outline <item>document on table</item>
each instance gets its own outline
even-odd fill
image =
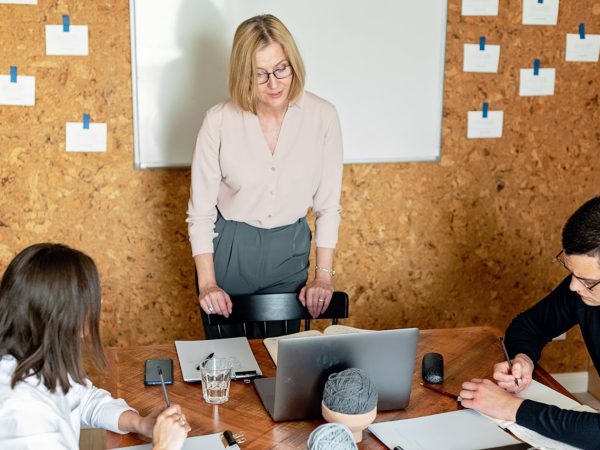
[[[189,382],[201,381],[199,366],[200,363],[212,353],[214,357],[233,359],[233,370],[236,374],[231,379],[242,378],[239,372],[249,372],[256,371],[256,375],[262,376],[262,373],[254,356],[246,337],[206,340],[184,341],[175,341],[176,349],[184,381]]]
[[[464,409],[455,411],[416,418],[377,423],[371,425],[367,428],[389,448],[400,447],[404,450],[428,450],[433,449],[456,450],[475,450],[513,445],[521,443],[485,417],[473,410]]]
[[[518,394],[519,397],[532,400],[570,410],[596,413],[597,411],[587,405],[583,405],[576,401],[534,380],[527,389]],[[493,422],[510,431],[516,436],[529,444],[538,448],[549,450],[576,450],[576,448],[564,443],[549,438],[527,428],[521,426],[513,422],[497,420],[490,418]]]
[[[229,447],[225,447],[222,442],[220,437],[223,433],[217,433],[209,435],[198,436],[187,438],[184,443],[182,450],[196,450],[200,449],[205,450],[222,450],[226,449],[240,450],[240,448],[237,444]],[[118,448],[114,450],[121,450],[125,449],[130,450],[151,450],[153,444],[145,444]]]

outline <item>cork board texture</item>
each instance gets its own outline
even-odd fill
[[[587,33],[600,34],[600,4],[594,0],[561,3],[557,26],[521,26],[521,0],[503,0],[498,17],[461,17],[459,0],[449,0],[441,162],[437,163],[362,164],[345,166],[342,199],[343,213],[336,259],[336,289],[347,291],[351,300],[351,318],[344,323],[362,328],[439,328],[489,324],[504,330],[512,317],[551,290],[565,275],[552,259],[560,248],[560,230],[567,217],[584,201],[598,193],[600,134],[600,71],[598,63],[565,63],[565,34],[577,32],[579,22],[585,21]],[[193,265],[184,221],[190,178],[189,169],[134,171],[129,14],[128,0],[98,0],[90,2],[39,0],[38,5],[0,5],[0,73],[7,74],[10,65],[17,65],[21,74],[36,75],[36,103],[34,107],[0,106],[0,271],[23,247],[36,242],[63,242],[89,253],[98,263],[103,285],[102,331],[106,345],[155,344],[203,336],[194,293]],[[89,57],[45,56],[44,24],[60,24],[62,15],[69,14],[72,23],[89,25]],[[65,152],[65,122],[80,121],[83,112],[108,126],[108,152],[104,154]],[[541,362],[554,373],[587,369],[587,359],[580,334],[574,329],[564,342],[550,343]],[[504,134],[502,139],[466,140],[466,111],[480,109],[483,101],[489,101],[491,110],[505,111]],[[488,43],[502,45],[498,74],[462,73],[462,51],[464,43],[477,43],[484,34]],[[518,97],[519,68],[530,67],[536,57],[544,67],[556,67],[556,95],[549,97]]]

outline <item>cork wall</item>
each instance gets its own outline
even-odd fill
[[[347,291],[351,300],[351,318],[344,323],[365,328],[419,327],[430,328],[494,325],[503,329],[513,316],[552,289],[566,275],[552,259],[560,249],[560,229],[575,207],[599,192],[598,151],[600,147],[600,71],[598,63],[565,63],[565,33],[577,33],[577,25],[585,20],[587,32],[600,34],[600,4],[594,0],[561,3],[557,26],[522,26],[520,0],[502,0],[498,17],[461,17],[459,0],[450,0],[448,14],[442,153],[441,162],[346,165],[342,198],[343,214],[336,260],[336,289]],[[193,287],[193,266],[184,222],[190,177],[188,169],[134,171],[132,127],[129,0],[39,0],[37,6],[0,5],[0,73],[7,74],[10,65],[17,65],[21,74],[36,75],[36,105],[32,107],[0,106],[0,271],[25,245],[45,241],[62,242],[85,251],[95,259],[101,272],[104,296],[102,330],[106,345],[164,343],[176,339],[199,338],[202,334]],[[62,14],[70,14],[72,24],[89,25],[90,54],[86,57],[45,56],[44,24],[60,24]],[[102,154],[65,152],[65,122],[80,121],[83,112],[108,125],[108,151]],[[544,366],[555,372],[585,370],[587,359],[579,332],[571,331],[565,341],[550,344],[543,357]],[[462,73],[462,44],[477,43],[484,34],[488,43],[502,45],[499,73],[495,74]],[[466,111],[480,109],[483,101],[489,102],[491,110],[505,111],[504,135],[502,139],[466,140]],[[554,97],[518,97],[519,68],[531,67],[535,58],[557,71]]]

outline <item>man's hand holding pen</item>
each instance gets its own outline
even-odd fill
[[[518,354],[512,359],[511,363],[505,361],[495,364],[494,368],[493,377],[497,384],[508,392],[517,393],[522,391],[531,383],[534,365],[530,358],[524,354]]]

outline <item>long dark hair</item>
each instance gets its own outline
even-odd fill
[[[32,374],[38,376],[50,392],[54,392],[59,384],[65,394],[70,387],[69,375],[75,383],[84,384],[86,376],[82,358],[83,336],[86,336],[90,349],[91,361],[102,370],[106,364],[102,348],[99,329],[101,294],[97,269],[92,259],[83,253],[60,244],[43,243],[33,245],[20,252],[11,262],[5,272],[0,283],[0,355],[12,355],[18,362],[11,381],[11,388]]]

